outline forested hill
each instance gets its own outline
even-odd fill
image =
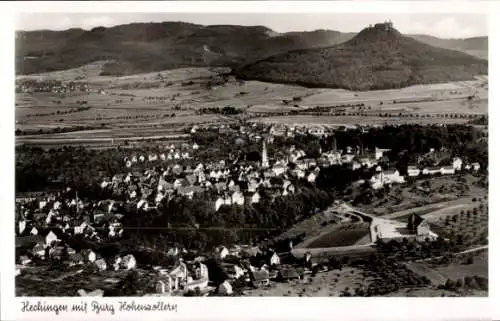
[[[439,83],[444,82],[468,80],[479,74],[488,74],[488,61],[457,51],[434,47],[403,35],[390,25],[386,23],[363,29],[359,34],[344,43],[330,47],[299,50],[292,51],[264,59],[237,69],[233,72],[241,79],[250,79],[273,82],[295,84],[316,87],[343,88],[353,90],[367,90],[397,88],[418,84]]]
[[[279,34],[266,27],[258,26],[249,26],[219,25],[205,26],[180,22],[166,22],[162,23],[135,23],[108,28],[100,27],[87,31],[80,29],[72,29],[65,31],[46,31],[16,32],[16,74],[28,74],[73,68],[99,60],[115,60],[116,62],[105,67],[104,73],[120,75],[156,71],[182,67],[229,66],[236,65],[295,49],[316,47],[340,43],[350,38],[351,35],[329,30],[319,30],[308,32],[295,32]]]
[[[161,23],[134,23],[107,28],[98,27],[88,31],[81,29],[71,29],[64,31],[54,31],[44,30],[24,32],[20,31],[16,33],[16,74],[29,74],[74,68],[99,60],[116,60],[104,67],[104,74],[122,75],[193,66],[238,66],[292,50],[311,48],[327,47],[345,42],[353,38],[356,33],[346,33],[330,30],[318,30],[306,32],[298,32],[278,33],[266,27],[260,26],[215,25],[207,26],[181,22],[165,22]],[[487,52],[487,37],[464,39],[443,39],[422,35],[411,36],[439,47],[475,52],[484,57]]]

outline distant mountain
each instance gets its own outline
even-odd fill
[[[300,49],[326,47],[342,43],[354,37],[355,33],[345,33],[329,30],[319,30],[308,32],[299,32],[279,33],[262,26],[249,26],[219,25],[205,26],[181,22],[165,22],[161,23],[134,23],[107,28],[98,27],[88,31],[81,29],[71,29],[64,31],[16,31],[16,74],[29,74],[73,68],[99,60],[115,60],[105,66],[103,74],[123,75],[192,66],[225,66],[236,67],[289,51]],[[447,40],[430,37],[428,41],[441,42],[441,46],[449,46]]]
[[[222,25],[204,26],[179,22],[166,22],[162,23],[137,23],[107,28],[100,27],[87,31],[80,29],[73,29],[65,31],[35,31],[25,32],[21,31],[16,33],[16,74],[28,74],[73,68],[98,60],[115,60],[116,62],[106,66],[104,73],[117,74],[129,74],[192,66],[232,66],[295,49],[316,47],[336,44],[346,40],[345,35],[337,31],[322,30],[307,32],[278,34],[268,28],[259,26],[251,27]],[[207,61],[205,46],[217,54]]]
[[[483,59],[488,59],[488,37],[477,37],[461,39],[443,39],[431,36],[418,34],[420,35],[411,35],[409,36],[417,40],[431,45],[437,47],[454,50],[457,50],[465,52]]]
[[[280,54],[251,63],[235,70],[235,75],[242,79],[250,79],[273,82],[297,84],[306,86],[317,87],[343,88],[354,90],[371,90],[378,89],[399,88],[415,84],[437,83],[472,79],[477,74],[487,74],[488,65],[487,61],[458,51],[434,47],[402,35],[388,22],[364,29],[353,38],[343,43],[331,47],[296,50]]]

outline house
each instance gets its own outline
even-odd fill
[[[178,281],[171,276],[169,275],[165,275],[160,277],[160,278],[156,283],[155,289],[157,294],[168,294],[172,293],[172,291],[177,290],[178,290],[179,285]]]
[[[30,235],[34,235],[34,236],[38,235],[38,229],[35,227],[33,227],[30,232]]]
[[[251,204],[255,204],[260,202],[261,197],[259,193],[257,192],[256,192],[252,195],[251,200]]]
[[[308,133],[315,136],[320,137],[325,135],[325,131],[324,128],[318,127],[314,128],[312,128],[308,130]]]
[[[94,262],[94,263],[97,268],[101,271],[105,271],[107,269],[107,265],[104,259],[99,259]]]
[[[95,262],[97,257],[96,256],[95,252],[89,249],[84,249],[86,250],[82,250],[80,253],[84,259],[84,260],[93,263],[91,262]]]
[[[232,195],[232,204],[236,204],[241,206],[244,205],[244,197],[243,193],[239,192],[234,192]]]
[[[305,171],[300,169],[294,169],[292,172],[294,176],[295,176],[300,179],[305,177]]]
[[[222,260],[229,254],[229,250],[224,246],[222,246],[216,249],[216,254],[218,258]]]
[[[44,244],[40,243],[38,243],[33,247],[32,252],[33,256],[43,259],[45,258],[46,254],[46,248]]]
[[[287,169],[287,167],[282,165],[277,165],[273,166],[272,170],[274,174],[274,176],[279,176],[285,173]]]
[[[434,175],[439,173],[440,175],[441,171],[441,167],[427,167],[422,170],[422,174],[427,175]]]
[[[244,271],[239,265],[233,264],[228,264],[228,266],[226,266],[225,271],[228,277],[232,279],[238,279],[243,276],[244,276]]]
[[[167,255],[171,256],[175,256],[179,255],[179,251],[180,252],[178,248],[177,247],[173,247],[169,249],[167,253]]]
[[[83,296],[90,297],[101,297],[104,295],[104,291],[102,289],[98,289],[90,292],[87,292],[83,289],[79,289],[77,292],[80,296],[85,297]]]
[[[137,206],[136,204],[138,210],[141,209],[147,210],[148,208],[148,202],[146,200],[142,199],[137,203]]]
[[[118,270],[119,270],[121,266],[122,258],[118,256],[111,260],[111,261],[113,268],[113,270],[117,271]]]
[[[379,172],[371,177],[370,182],[370,184],[373,189],[378,189],[384,186],[384,185],[396,183],[403,183],[404,181],[404,177],[399,174],[399,171],[395,170],[386,170],[388,171]]]
[[[478,171],[480,168],[480,164],[477,162],[471,164],[472,168],[474,171]]]
[[[280,265],[280,257],[273,251],[269,258],[269,265],[272,266]]]
[[[353,171],[361,168],[362,166],[362,164],[361,163],[357,161],[353,161],[351,164],[351,170],[353,170]]]
[[[269,272],[266,270],[255,270],[251,271],[251,280],[254,286],[262,286],[269,285]]]
[[[355,157],[355,156],[353,153],[352,155],[350,151],[346,152],[348,153],[342,155],[341,158],[341,162],[345,164],[347,164],[351,162],[352,162]]]
[[[412,233],[417,235],[419,236],[424,235],[428,235],[430,231],[430,228],[428,223],[420,216],[416,214],[412,214],[408,219],[407,229]]]
[[[20,220],[18,223],[18,233],[19,235],[23,234],[24,230],[25,232],[26,226],[26,221],[24,220]]]
[[[224,205],[224,200],[223,198],[219,196],[215,202],[215,209],[217,212],[219,208],[223,205]]]
[[[463,163],[462,159],[459,157],[454,157],[453,160],[452,167],[456,170],[460,171],[462,169]]]
[[[54,247],[49,249],[49,257],[53,259],[60,259],[62,257],[64,249],[65,248],[61,247],[57,246],[59,247]]]
[[[84,264],[84,259],[82,255],[80,254],[72,254],[74,255],[70,255],[68,260],[67,263],[69,266],[82,265]]]
[[[442,175],[451,175],[455,174],[455,167],[451,166],[444,166],[446,167],[442,167],[440,171]]]
[[[21,265],[26,265],[32,262],[30,258],[28,256],[24,255],[22,256],[20,256],[19,260]]]
[[[277,278],[279,281],[286,282],[293,280],[299,280],[300,278],[300,276],[296,269],[292,267],[286,267],[279,270]]]
[[[383,173],[384,177],[388,179],[391,183],[404,183],[404,177],[400,175],[399,171],[394,169],[390,170],[383,171]]]
[[[421,171],[420,170],[420,169],[415,166],[408,166],[407,170],[408,176],[413,177],[419,176]]]
[[[46,235],[45,239],[45,243],[48,245],[52,245],[51,244],[56,242],[59,241],[59,240],[56,234],[52,231],[51,231]]]
[[[387,152],[391,150],[389,149],[380,149],[377,147],[375,147],[375,159],[378,160],[382,158],[385,152]]]
[[[120,263],[120,266],[127,270],[130,270],[135,268],[137,263],[135,257],[132,255],[130,254],[123,257]]]
[[[217,292],[218,295],[226,296],[227,295],[231,295],[233,292],[231,284],[226,280],[224,282],[219,285]]]
[[[311,172],[307,177],[307,181],[311,183],[314,183],[316,180],[317,175],[315,173]]]
[[[367,157],[362,157],[364,158],[360,158],[359,161],[363,167],[364,166],[365,166],[369,168],[373,167],[377,163],[371,159]]]
[[[66,248],[66,252],[68,255],[72,255],[76,254],[76,252],[73,248],[69,247]]]

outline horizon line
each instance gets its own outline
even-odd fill
[[[279,32],[267,26],[258,24],[254,25],[224,24],[201,24],[178,20],[166,20],[164,21],[134,22],[115,24],[108,26],[99,25],[91,28],[75,27],[60,29],[40,28],[42,29],[14,29],[15,33],[22,32],[26,33],[31,32],[66,32],[72,30],[82,30],[86,32],[89,32],[94,29],[99,28],[111,29],[116,27],[137,24],[152,24],[175,23],[181,23],[204,27],[225,26],[255,28],[260,27],[269,29],[269,30],[277,33],[277,35],[283,35],[291,33],[301,32],[308,33],[320,31],[326,31],[337,32],[345,34],[353,33],[356,34],[374,24],[370,24],[358,31],[343,31],[325,28],[321,28],[309,30],[296,30],[283,32]],[[401,33],[404,35],[420,35],[432,37],[440,39],[451,40],[460,40],[478,38],[488,38],[488,35],[478,35],[467,37],[455,37],[451,38],[438,36],[425,33]]]

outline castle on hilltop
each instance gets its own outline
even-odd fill
[[[392,21],[389,20],[382,23],[378,23],[374,25],[375,26],[370,25],[370,28],[379,29],[386,31],[390,31],[390,30],[394,29]]]

